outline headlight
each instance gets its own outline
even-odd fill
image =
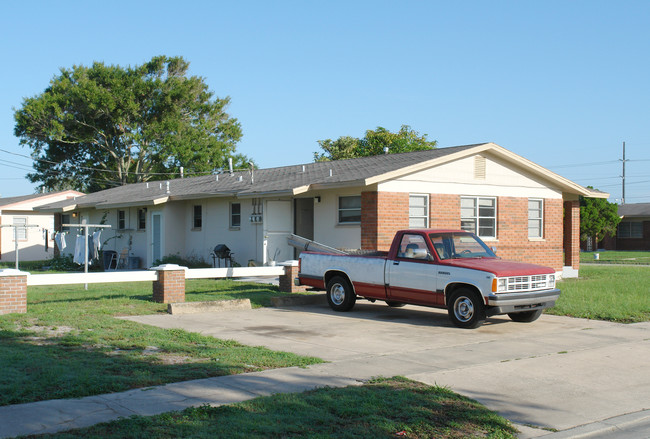
[[[507,278],[501,278],[497,279],[497,292],[503,292],[507,290]]]
[[[548,287],[550,288],[554,288],[555,286],[555,276],[556,275],[552,274],[548,276]]]

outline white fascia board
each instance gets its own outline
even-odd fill
[[[78,209],[80,205],[76,204],[72,204],[61,207],[53,208],[37,208],[37,210],[45,212],[59,213],[73,211]]]
[[[169,197],[161,197],[156,199],[136,201],[124,203],[116,203],[102,202],[98,203],[93,206],[87,206],[90,207],[94,207],[97,209],[106,209],[127,207],[150,206],[155,205],[162,204],[168,201]]]

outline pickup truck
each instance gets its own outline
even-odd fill
[[[502,260],[476,235],[465,231],[424,229],[420,230],[403,230],[396,233],[389,252],[377,252],[365,255],[341,255],[312,252],[301,252],[299,273],[295,283],[326,291],[328,303],[334,311],[350,311],[358,298],[385,301],[391,308],[411,304],[446,309],[453,324],[462,328],[478,328],[489,316],[506,314],[515,322],[531,322],[536,320],[545,308],[553,307],[561,292],[555,288],[555,271],[551,268],[532,264]]]

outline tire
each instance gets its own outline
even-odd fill
[[[356,302],[356,296],[353,291],[351,286],[347,279],[341,276],[333,276],[327,284],[327,300],[329,305],[333,310],[343,312],[351,310]]]
[[[476,292],[466,288],[460,288],[453,293],[447,303],[449,317],[453,324],[460,328],[473,329],[477,328],[482,325],[486,318],[485,308],[480,296]]]
[[[538,310],[528,311],[513,313],[509,313],[508,315],[510,319],[516,322],[530,323],[538,319],[542,314],[544,310],[540,309]]]
[[[390,307],[394,307],[396,308],[403,307],[407,304],[401,302],[391,301],[386,301],[386,304]]]

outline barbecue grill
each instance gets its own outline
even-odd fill
[[[224,261],[224,267],[228,267],[229,264],[232,268],[232,258],[234,254],[225,244],[217,244],[211,253],[213,260],[213,265],[216,269],[217,263],[220,268],[221,266],[221,261]]]

